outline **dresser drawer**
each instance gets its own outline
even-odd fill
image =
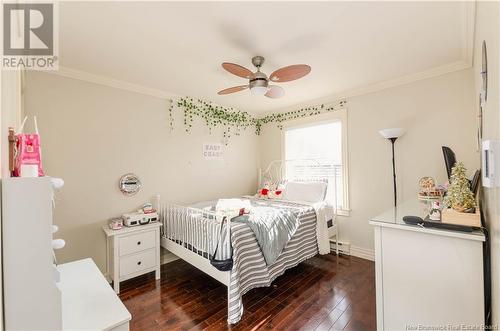
[[[138,252],[155,247],[156,245],[156,231],[148,231],[120,238],[120,242],[119,246],[120,252],[120,256],[126,255]]]
[[[139,272],[146,269],[152,268],[156,266],[156,253],[155,249],[150,249],[132,255],[126,256],[120,258],[120,277],[122,277]]]

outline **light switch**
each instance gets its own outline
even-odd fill
[[[495,187],[500,187],[500,141],[492,140],[484,140],[482,143],[482,183],[484,187],[492,188]]]

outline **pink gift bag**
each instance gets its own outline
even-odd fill
[[[40,138],[37,125],[36,116],[34,116],[35,133],[28,134],[23,132],[24,127],[27,117],[24,119],[18,134],[16,136],[16,154],[14,172],[14,176],[19,177],[30,177],[45,176],[42,167],[42,160],[41,153]]]

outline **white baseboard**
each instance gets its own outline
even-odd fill
[[[375,259],[375,254],[374,250],[364,248],[351,245],[350,250],[350,255],[365,259],[372,261],[376,260]]]

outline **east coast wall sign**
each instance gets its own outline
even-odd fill
[[[223,158],[223,147],[221,143],[204,143],[203,146],[203,157],[204,159],[215,160],[222,160]]]

